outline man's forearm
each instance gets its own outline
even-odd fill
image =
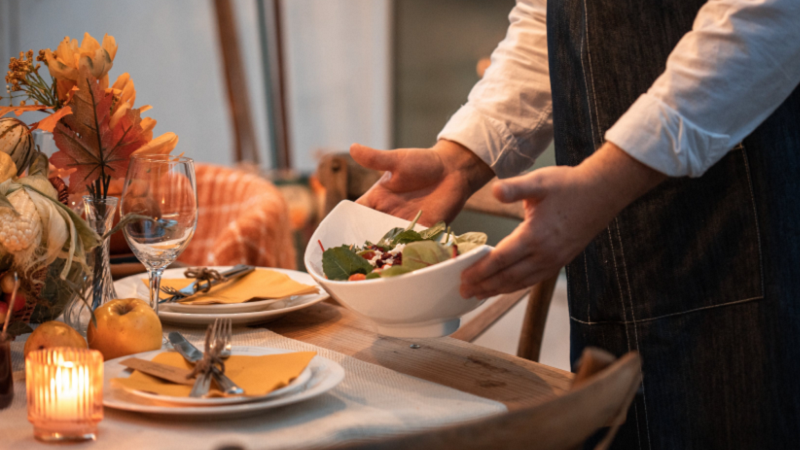
[[[629,204],[665,180],[668,176],[643,164],[630,156],[620,148],[611,142],[607,142],[591,156],[581,163],[577,168],[582,171],[587,182],[598,188],[597,195],[603,198],[605,204],[615,215]]]
[[[447,169],[452,169],[461,176],[463,176],[466,190],[466,199],[496,176],[491,168],[478,156],[466,147],[456,142],[444,139],[440,139],[432,148],[438,153]]]

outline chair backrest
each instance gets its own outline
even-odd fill
[[[279,190],[271,183],[258,175],[240,170],[205,164],[196,164],[198,204],[198,223],[195,235],[186,250],[179,256],[179,261],[192,265],[227,265],[240,263],[283,268],[295,268],[295,251],[287,205]]]
[[[518,356],[538,362],[546,320],[558,274],[542,281],[532,288],[529,296],[517,293],[504,296],[496,301],[493,307],[486,309],[463,326],[452,337],[471,342],[502,317],[523,298],[529,298],[518,348]],[[382,173],[359,166],[347,153],[333,153],[324,156],[318,165],[317,176],[326,191],[324,214],[328,213],[342,200],[355,200],[368,190],[379,178]],[[524,210],[521,202],[506,204],[500,202],[492,195],[492,186],[498,180],[494,179],[471,197],[464,209],[494,216],[524,220]]]
[[[249,102],[250,97],[246,80],[246,73],[240,49],[238,29],[231,0],[214,0],[214,4],[218,28],[218,38],[223,72],[224,70],[230,113],[235,141],[234,156],[235,163],[245,161],[257,164],[259,160],[258,143],[255,130],[251,116],[251,110]]]
[[[624,418],[641,381],[640,358],[634,351],[617,360],[603,351],[595,349],[586,349],[582,358],[585,370],[578,373],[572,390],[541,405],[448,427],[436,429],[398,438],[365,444],[347,445],[332,447],[337,450],[384,450],[423,449],[430,450],[457,449],[461,450],[484,449],[527,450],[533,448],[540,450],[564,450],[578,448],[599,429],[610,425],[610,429],[596,448],[600,450],[608,448],[620,423]]]

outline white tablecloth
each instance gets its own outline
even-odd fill
[[[241,446],[248,449],[295,449],[353,441],[367,441],[492,415],[507,411],[503,404],[409,376],[332,351],[287,338],[263,329],[236,328],[233,344],[240,345],[274,347],[302,351],[311,350],[342,365],[346,372],[344,381],[330,392],[305,402],[267,411],[251,418],[210,421],[195,421],[157,418],[105,408],[105,419],[100,423],[98,441],[85,443],[70,448],[157,449],[215,449],[228,445]],[[0,448],[18,449],[54,448],[34,440],[32,426],[27,420],[24,381],[16,381],[14,401],[8,409],[0,411]],[[11,344],[15,370],[23,370],[22,349],[26,335]],[[202,342],[202,330],[179,328],[196,346]],[[166,326],[164,332],[177,330]]]

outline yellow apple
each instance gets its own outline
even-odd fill
[[[29,337],[25,343],[24,348],[24,352],[25,358],[31,352],[36,350],[59,347],[87,348],[86,340],[75,330],[65,323],[56,321],[49,321],[38,326]]]
[[[162,326],[159,318],[152,308],[145,302],[139,299],[113,299],[95,310],[97,324],[90,322],[88,330],[88,339],[89,347],[100,351],[106,360],[137,353],[160,349],[162,344]]]

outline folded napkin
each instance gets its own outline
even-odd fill
[[[303,284],[293,280],[287,275],[276,271],[264,269],[256,269],[256,270],[240,278],[213,286],[209,292],[195,295],[179,302],[185,304],[205,305],[210,304],[229,304],[242,303],[253,300],[276,299],[299,295],[315,294],[319,292],[317,286]],[[189,285],[194,279],[180,278],[182,279],[165,279],[161,280],[161,286],[167,286],[177,289],[181,289]],[[163,300],[171,296],[161,291],[160,295]],[[148,280],[143,279],[143,284],[148,285]]]
[[[287,385],[302,373],[317,352],[299,352],[259,356],[233,355],[225,361],[225,374],[240,387],[244,390],[246,396],[262,396]],[[113,385],[129,389],[137,390],[175,397],[188,397],[193,386],[175,384],[135,370],[128,378],[113,378],[111,381]],[[184,369],[193,369],[192,365],[186,362],[180,354],[171,351],[158,354],[152,361]],[[213,382],[209,395],[214,396],[227,396],[217,388]]]

